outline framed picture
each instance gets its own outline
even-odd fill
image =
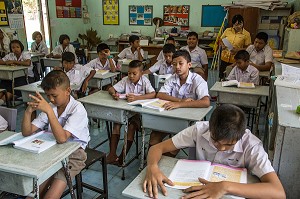
[[[103,16],[103,25],[119,25],[119,0],[102,0]]]
[[[56,14],[57,18],[81,18],[82,16],[81,0],[56,0]]]
[[[190,6],[188,5],[164,5],[163,9],[164,13],[163,16],[164,26],[189,26],[189,16]]]
[[[129,25],[133,25],[148,26],[152,26],[153,10],[153,6],[147,5],[129,5]]]
[[[9,25],[8,20],[7,12],[5,3],[4,1],[0,1],[0,26],[7,26]]]

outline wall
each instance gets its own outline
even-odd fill
[[[294,3],[294,11],[300,11],[300,0],[294,0],[293,5]]]

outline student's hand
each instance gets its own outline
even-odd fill
[[[53,56],[53,54],[51,53],[47,55],[46,54],[46,58],[52,58]]]
[[[141,46],[138,46],[137,49],[137,51],[140,51],[141,50]]]
[[[132,102],[138,100],[138,96],[134,95],[133,93],[129,93],[128,95],[127,93],[127,100],[128,102]]]
[[[168,185],[173,186],[174,185],[172,181],[165,176],[159,169],[157,165],[153,166],[149,166],[147,167],[146,176],[143,183],[143,190],[145,193],[148,192],[150,198],[158,198],[158,186],[159,186],[163,194],[163,195],[167,195],[167,191],[163,183],[167,183]]]
[[[187,99],[183,99],[180,101],[187,102],[194,101],[194,99],[190,98],[185,98]]]
[[[15,65],[15,61],[11,60],[9,60],[4,63],[7,65]]]
[[[119,93],[115,92],[117,93],[113,93],[110,95],[114,98],[112,99],[119,100]]]
[[[199,180],[203,185],[197,186],[192,186],[182,191],[185,193],[189,193],[182,198],[185,199],[194,198],[201,199],[209,198],[214,199],[218,199],[222,197],[222,196],[226,194],[224,183],[225,182],[210,182],[204,179],[200,178],[198,178]]]
[[[231,54],[235,54],[240,50],[237,48],[233,47],[232,51],[231,49],[230,52]]]
[[[88,81],[84,81],[82,85],[82,90],[81,90],[84,94],[86,92],[88,85]]]
[[[175,109],[180,107],[180,102],[168,102],[163,105],[163,106],[166,110],[170,110]]]
[[[27,103],[28,105],[29,106],[30,106],[36,110],[39,110],[46,113],[47,114],[49,110],[53,110],[52,109],[49,103],[43,98],[39,92],[36,92],[36,95],[34,96],[30,94],[29,96],[33,101]]]

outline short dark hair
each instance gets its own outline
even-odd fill
[[[163,53],[175,53],[176,49],[174,45],[172,44],[165,44],[163,47]]]
[[[130,62],[128,66],[130,68],[138,68],[142,69],[143,65],[141,61],[137,60],[134,60]]]
[[[187,38],[192,37],[190,36],[195,36],[198,40],[198,34],[197,33],[192,31],[193,32],[189,32],[187,36]]]
[[[172,59],[174,59],[181,56],[185,59],[188,63],[191,62],[191,57],[188,51],[184,50],[179,50],[177,51],[173,54]]]
[[[140,37],[136,35],[131,35],[129,38],[129,43],[133,43],[137,40],[140,40]]]
[[[166,40],[167,41],[174,41],[175,43],[175,39],[174,38],[169,36]]]
[[[47,74],[43,79],[41,83],[41,87],[43,90],[47,90],[54,89],[58,87],[62,86],[65,88],[71,87],[70,86],[70,81],[67,75],[63,71],[59,70],[53,70]]]
[[[246,120],[245,113],[238,107],[234,105],[228,104],[224,104],[222,105],[217,107],[213,112],[210,118],[209,123],[209,129],[212,137],[214,141],[220,141],[224,140],[229,141],[237,141],[241,139],[245,132],[246,128]]]
[[[235,60],[239,60],[240,59],[244,61],[248,61],[250,58],[250,57],[249,53],[245,50],[242,50],[238,51],[234,57]]]
[[[59,43],[62,44],[65,39],[68,39],[70,42],[70,38],[67,34],[63,34],[59,36]]]
[[[12,40],[9,45],[10,51],[11,53],[12,51],[12,44],[19,44],[20,48],[21,48],[21,52],[25,51],[24,50],[24,46],[21,41],[17,40]]]
[[[34,41],[39,34],[41,38],[41,40],[43,40],[43,36],[42,35],[39,31],[35,31],[34,33],[33,31],[32,38]]]
[[[262,40],[266,43],[267,43],[268,39],[268,34],[264,32],[259,32],[256,36],[257,39]]]
[[[236,22],[241,23],[243,22],[244,24],[244,20],[242,15],[238,14],[236,15],[234,15],[232,19],[232,24],[235,24]]]
[[[65,61],[70,62],[75,61],[75,57],[74,53],[70,52],[64,52],[62,55],[62,62]]]
[[[107,49],[110,50],[109,46],[105,43],[100,43],[97,47],[97,53],[98,53],[102,51]]]

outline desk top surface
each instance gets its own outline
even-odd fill
[[[29,84],[13,88],[16,90],[25,91],[31,92],[35,92],[38,91],[40,93],[45,93],[43,89],[41,87],[41,81],[37,81],[39,82],[36,82]],[[71,90],[76,90],[80,87],[77,85],[71,85]]]
[[[41,59],[45,60],[49,61],[47,60],[52,61],[60,61],[63,59],[59,58],[52,58],[42,57]]]
[[[0,92],[6,91],[6,89],[0,89]]]
[[[119,52],[115,51],[111,51],[110,54],[111,55],[119,54]],[[88,51],[89,54],[97,54],[97,51]]]
[[[103,75],[99,73],[96,72],[93,78],[91,79],[105,79],[117,76],[119,73],[120,72],[109,72]]]
[[[217,92],[232,93],[243,94],[247,95],[251,95],[268,96],[269,94],[269,86],[255,86],[255,88],[246,88],[228,87],[222,87],[222,82],[216,82],[210,90],[211,91]]]
[[[0,71],[16,71],[28,69],[28,67],[26,66],[12,66],[4,65],[0,65]]]
[[[31,52],[30,53],[31,57],[44,57],[45,55],[43,53]]]
[[[12,146],[0,146],[0,171],[17,174],[21,175],[35,178],[39,178],[52,168],[52,166],[60,162],[80,147],[80,144],[75,142],[69,142],[62,144],[57,144],[43,152],[39,154],[37,154],[13,148]],[[16,132],[6,131],[0,134],[0,140],[4,139],[9,136]]]

